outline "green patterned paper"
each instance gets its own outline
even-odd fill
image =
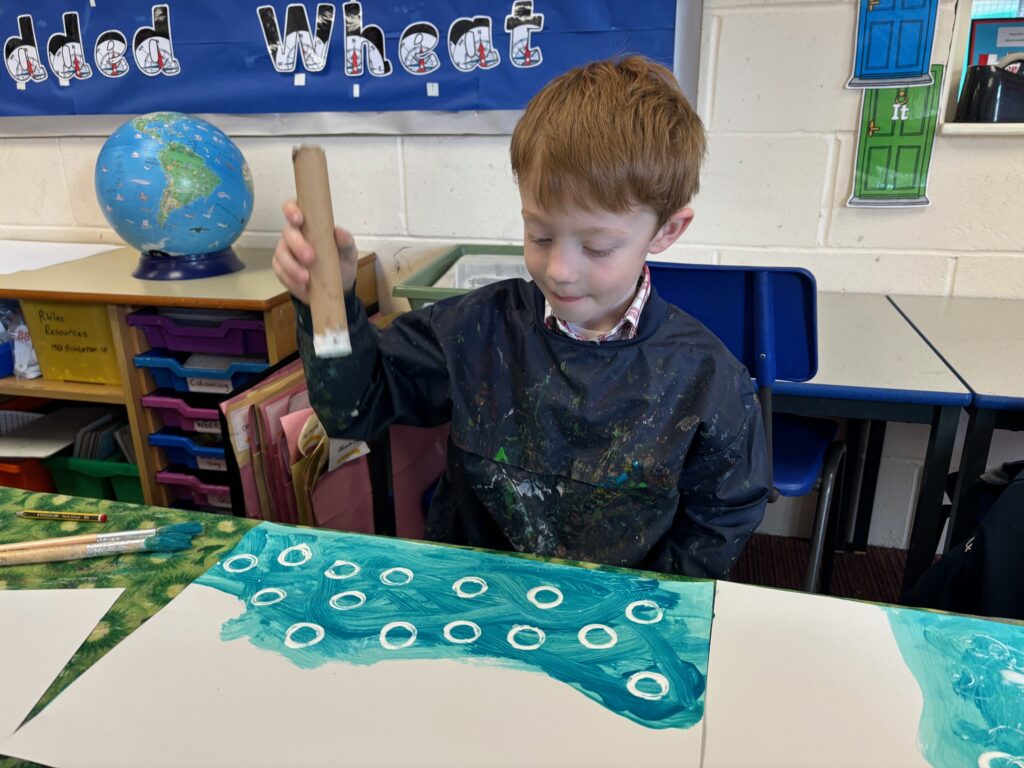
[[[81,534],[145,528],[192,521],[203,523],[203,532],[194,538],[192,549],[180,552],[123,555],[68,562],[0,567],[0,589],[53,589],[124,588],[124,592],[97,626],[33,710],[33,716],[81,674],[218,561],[223,553],[232,549],[255,521],[239,518],[125,504],[111,501],[35,493],[0,487],[0,544]],[[15,513],[23,509],[107,512],[108,522],[104,524],[21,519]],[[11,764],[0,760],[0,767]]]

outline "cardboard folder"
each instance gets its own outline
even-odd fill
[[[248,389],[221,402],[220,409],[224,415],[228,430],[228,441],[238,467],[245,513],[249,518],[279,519],[271,501],[264,471],[263,443],[259,439],[259,405],[305,381],[301,360],[297,359],[279,369]],[[254,448],[256,452],[254,463]]]

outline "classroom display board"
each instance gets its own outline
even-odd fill
[[[294,3],[260,0],[170,0],[162,3],[102,0],[13,0],[0,15],[0,39],[4,39],[4,73],[0,74],[0,116],[131,114],[165,110],[206,113],[260,113],[411,110],[464,111],[521,109],[535,92],[557,74],[588,61],[635,51],[672,67],[675,38],[676,0],[635,0],[627,5],[606,0],[581,3],[568,0],[431,0]]]

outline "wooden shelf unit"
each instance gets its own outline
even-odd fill
[[[81,384],[40,379],[11,386],[19,394],[125,405],[146,504],[167,507],[171,500],[168,489],[156,482],[155,473],[169,464],[161,449],[148,445],[148,435],[161,427],[158,416],[140,404],[143,396],[157,389],[148,370],[135,368],[134,357],[150,348],[143,330],[126,324],[127,315],[145,307],[171,306],[204,309],[238,309],[262,312],[272,364],[295,350],[294,311],[285,289],[279,284],[270,267],[272,252],[264,249],[237,249],[247,269],[231,275],[190,281],[141,281],[130,276],[138,257],[137,251],[123,248],[37,270],[6,275],[0,297],[105,305],[122,382],[120,386]],[[7,380],[0,380],[0,392],[5,392]]]
[[[141,308],[167,306],[203,309],[224,309],[256,311],[262,313],[266,331],[269,363],[274,364],[296,351],[295,312],[289,296],[271,269],[272,253],[271,249],[236,248],[236,253],[247,267],[239,272],[218,277],[183,281],[143,281],[130,277],[139,253],[126,247],[47,267],[4,276],[0,298],[44,300],[106,305],[123,385],[119,386],[75,383],[38,379],[24,382],[12,377],[0,379],[0,395],[27,395],[56,399],[125,405],[137,458],[145,503],[165,507],[171,500],[167,489],[155,481],[155,473],[168,464],[161,449],[148,445],[148,435],[160,429],[159,416],[141,405],[141,397],[157,389],[148,370],[134,367],[134,356],[150,349],[143,330],[126,324],[127,315]],[[377,302],[374,254],[360,254],[357,293],[368,307]]]
[[[45,379],[20,380],[13,376],[0,379],[0,395],[9,396],[25,396],[108,404],[125,404],[125,392],[122,386],[43,380]]]

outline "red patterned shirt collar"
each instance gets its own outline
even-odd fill
[[[650,274],[647,265],[645,264],[639,281],[639,285],[634,299],[618,323],[611,329],[594,338],[588,338],[570,324],[554,316],[551,305],[546,301],[544,320],[546,326],[576,340],[598,343],[609,341],[626,340],[634,338],[638,331],[639,319],[650,294]]]

